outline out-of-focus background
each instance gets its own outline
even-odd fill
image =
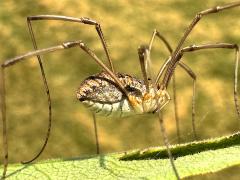
[[[167,38],[173,47],[176,46],[184,31],[198,11],[217,5],[229,2],[229,1],[206,1],[168,0],[134,1],[121,0],[113,1],[98,1],[94,0],[88,1],[47,0],[35,1],[28,0],[22,1],[11,0],[7,1],[0,1],[0,61],[20,55],[33,49],[26,23],[26,17],[31,15],[52,14],[79,17],[89,17],[101,23],[104,34],[108,44],[115,68],[119,72],[124,72],[142,78],[138,60],[137,49],[138,45],[148,43],[155,28]],[[53,106],[53,123],[51,135],[46,149],[39,159],[79,157],[96,153],[92,116],[90,112],[77,101],[75,92],[80,83],[88,76],[100,72],[101,68],[85,53],[77,48],[54,53],[44,56],[44,66],[51,93]],[[38,152],[44,140],[47,128],[47,100],[44,91],[38,64],[35,58],[31,58],[23,62],[11,67],[6,70],[6,88],[9,149],[9,157],[11,162],[17,162],[30,159]],[[196,118],[196,125],[198,134],[201,139],[226,135],[240,130],[233,101],[234,50],[219,49],[217,50],[207,50],[186,54],[182,60],[191,67],[197,75]],[[156,115],[146,115],[116,119],[97,116],[101,153],[113,152],[145,147],[162,145],[162,137],[160,132],[159,123]],[[67,22],[49,21],[33,22],[33,27],[37,40],[39,48],[45,48],[67,41],[82,39],[105,63],[106,58],[101,43],[93,26]],[[213,14],[203,18],[186,41],[185,45],[216,42],[240,43],[239,26],[240,8],[234,8],[218,14]],[[192,81],[183,70],[177,68],[176,72],[178,109],[180,119],[181,141],[186,142],[192,140],[191,119],[191,111]],[[177,144],[176,128],[174,117],[173,105],[171,101],[164,109],[164,119],[170,143]],[[160,41],[156,40],[152,51],[153,71],[156,74],[163,62],[170,54]],[[172,94],[171,85],[168,91]]]

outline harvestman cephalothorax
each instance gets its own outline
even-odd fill
[[[239,48],[237,44],[227,43],[211,43],[182,47],[186,39],[199,21],[205,16],[213,13],[217,13],[224,10],[240,6],[240,1],[236,2],[214,7],[197,13],[193,20],[178,43],[177,47],[173,51],[165,38],[160,33],[155,30],[148,46],[139,46],[138,53],[143,77],[143,81],[129,75],[115,72],[113,65],[100,24],[94,20],[89,18],[78,18],[54,15],[40,15],[27,17],[27,21],[29,30],[35,51],[32,51],[20,56],[4,61],[1,66],[0,82],[1,104],[3,133],[4,168],[2,178],[6,177],[8,162],[8,148],[6,124],[5,82],[4,71],[8,68],[30,57],[36,56],[38,59],[48,100],[49,118],[49,124],[46,139],[39,153],[31,160],[23,163],[28,163],[33,161],[38,158],[46,146],[49,137],[51,125],[51,100],[48,86],[42,63],[41,55],[61,50],[77,47],[87,53],[97,64],[101,66],[103,70],[101,73],[90,76],[83,81],[77,91],[77,98],[88,107],[92,109],[94,113],[98,112],[106,115],[110,115],[114,114],[118,116],[148,113],[157,113],[159,117],[162,133],[172,167],[177,179],[181,178],[174,163],[169,146],[161,114],[161,109],[169,102],[170,98],[167,89],[170,81],[174,74],[174,70],[178,65],[184,69],[190,76],[193,80],[193,93],[195,93],[195,82],[196,76],[188,66],[180,61],[184,53],[206,49],[221,48],[232,49],[236,51],[235,61],[234,99],[238,117],[240,114],[237,96],[237,83],[239,52]],[[63,44],[47,48],[38,50],[37,44],[35,38],[32,27],[32,21],[42,21],[44,20],[54,20],[67,21],[89,25],[95,27],[104,49],[109,65],[107,66],[96,56],[92,50],[88,48],[86,44],[80,40],[62,43]],[[158,74],[153,80],[150,74],[150,68],[149,68],[151,48],[155,37],[159,37],[167,47],[170,53],[170,57],[168,58],[160,69]],[[195,133],[194,118],[194,98],[193,101],[193,129]],[[98,145],[97,146],[97,152],[99,152]]]

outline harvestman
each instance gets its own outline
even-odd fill
[[[25,59],[33,56],[37,56],[41,71],[48,99],[49,117],[49,125],[46,138],[43,146],[38,154],[32,160],[22,163],[28,163],[34,161],[43,151],[47,143],[50,132],[51,124],[51,100],[47,82],[42,64],[41,55],[60,50],[78,47],[84,51],[98,64],[103,68],[103,72],[89,77],[82,82],[77,92],[77,98],[87,106],[91,107],[93,111],[108,114],[115,114],[119,115],[131,114],[158,113],[162,132],[164,140],[172,167],[177,179],[180,179],[180,177],[174,163],[170,150],[161,114],[161,109],[169,102],[170,98],[167,89],[172,76],[177,65],[180,65],[195,81],[196,77],[189,67],[180,61],[184,53],[194,51],[205,49],[222,48],[232,49],[236,51],[235,60],[234,99],[237,113],[240,117],[237,95],[237,78],[238,72],[239,50],[238,45],[229,43],[212,43],[188,46],[183,48],[181,47],[190,33],[203,16],[238,6],[240,6],[240,1],[220,6],[214,7],[197,13],[191,24],[190,24],[173,52],[168,42],[155,30],[151,39],[149,46],[139,46],[138,53],[143,77],[143,81],[129,75],[115,72],[101,28],[100,24],[94,20],[87,18],[79,18],[51,15],[46,15],[32,16],[27,18],[28,26],[35,51],[32,51],[20,56],[4,61],[1,66],[0,91],[1,89],[1,104],[3,127],[4,168],[2,178],[5,178],[8,164],[8,150],[6,126],[6,114],[4,73],[5,69]],[[31,22],[39,20],[58,20],[76,22],[95,26],[97,32],[103,46],[109,64],[108,68],[81,40],[62,43],[61,45],[55,46],[48,48],[37,50],[37,45],[32,28]],[[150,52],[152,47],[153,41],[156,36],[160,38],[169,49],[171,56],[165,62],[161,68],[156,78],[152,81],[148,65],[150,61]],[[193,88],[195,93],[195,82]]]

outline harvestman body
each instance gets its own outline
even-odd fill
[[[153,113],[159,110],[158,103],[162,108],[170,99],[168,94],[165,90],[154,89],[153,85],[149,85],[150,88],[148,93],[146,86],[143,81],[126,74],[122,74],[118,73],[116,75],[125,88],[128,92],[128,97],[119,89],[117,85],[111,77],[105,72],[103,72],[89,77],[81,83],[80,87],[77,92],[77,98],[84,104],[92,109],[96,113],[100,113],[104,115],[109,115],[120,116],[120,117],[134,114]]]
[[[189,46],[182,48],[183,44],[190,33],[203,16],[210,14],[219,12],[223,10],[235,7],[240,6],[240,1],[220,6],[214,7],[197,13],[191,24],[189,25],[174,51],[164,37],[155,30],[150,41],[149,46],[140,46],[138,53],[143,77],[143,81],[128,75],[115,72],[101,28],[100,24],[94,20],[87,18],[79,18],[51,15],[46,15],[32,16],[27,18],[28,26],[35,51],[30,52],[20,56],[4,61],[1,67],[0,82],[1,104],[3,127],[3,140],[4,162],[3,179],[6,175],[8,162],[8,148],[6,123],[5,80],[4,73],[5,69],[25,59],[33,56],[37,56],[41,71],[46,92],[48,98],[49,120],[49,125],[45,141],[39,153],[31,160],[23,163],[32,162],[40,156],[47,144],[50,132],[51,124],[51,101],[50,94],[40,55],[46,54],[55,51],[78,47],[87,53],[96,63],[102,67],[103,71],[100,73],[89,77],[83,81],[77,91],[77,98],[84,104],[95,112],[107,115],[116,115],[121,116],[134,114],[153,113],[158,113],[162,132],[170,161],[177,179],[181,179],[175,165],[170,150],[164,127],[163,121],[160,117],[160,110],[169,102],[170,98],[167,91],[168,85],[173,75],[175,69],[178,65],[186,71],[193,80],[193,93],[195,92],[195,82],[196,76],[188,66],[180,61],[184,53],[194,51],[205,49],[222,48],[233,49],[236,53],[235,57],[236,61],[235,65],[234,98],[237,114],[240,115],[237,96],[237,78],[238,72],[239,50],[238,45],[229,43],[212,43]],[[67,21],[95,26],[97,32],[103,46],[109,64],[109,68],[81,41],[66,42],[60,45],[38,50],[37,45],[33,31],[31,22],[39,20],[56,20]],[[151,79],[148,65],[150,61],[150,54],[153,42],[155,37],[160,38],[169,50],[170,56],[163,65],[154,81]],[[194,94],[193,94],[192,117],[193,130],[195,130],[194,121]]]

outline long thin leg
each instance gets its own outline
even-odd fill
[[[8,162],[8,149],[7,134],[7,130],[6,115],[6,111],[5,94],[5,81],[4,68],[1,68],[0,85],[1,101],[0,100],[1,110],[1,115],[3,127],[1,128],[3,128],[2,133],[3,131],[3,152],[4,158],[3,162],[4,166],[3,165],[4,170],[3,171],[2,178],[0,178],[0,179],[4,179],[6,174]]]
[[[109,63],[109,67],[111,68],[112,72],[114,72],[114,69],[112,61],[110,57],[106,42],[101,28],[100,24],[98,23],[94,20],[87,18],[78,18],[70,17],[55,15],[39,15],[35,16],[31,16],[27,17],[27,22],[29,31],[34,48],[36,50],[38,49],[35,36],[33,30],[32,25],[32,21],[41,20],[55,20],[68,21],[86,24],[89,25],[94,25],[99,36]],[[52,120],[51,113],[51,99],[49,90],[47,82],[42,63],[42,60],[40,56],[37,56],[41,71],[43,79],[44,85],[48,100],[49,114],[49,124],[47,134],[44,145],[43,146],[41,150],[32,160],[24,162],[24,163],[28,163],[34,161],[41,153],[44,149],[47,143],[50,132],[51,126],[51,118]]]
[[[173,75],[173,79],[172,83],[173,87],[173,99],[174,111],[176,127],[178,142],[179,143],[181,142],[180,137],[179,119],[178,110],[177,98],[176,91],[176,80],[175,82],[176,78],[175,73]],[[162,41],[167,48],[170,54],[172,54],[172,50],[173,51],[171,47],[169,42],[166,40],[164,36],[159,33],[155,28],[154,31],[152,35],[152,37],[149,44],[150,53],[152,48],[153,42],[156,36]]]
[[[24,60],[25,60],[30,57],[41,55],[53,52],[55,51],[67,49],[79,46],[82,49],[90,55],[95,61],[96,62],[114,79],[116,83],[122,91],[124,94],[125,92],[127,97],[128,93],[124,88],[121,82],[111,70],[101,62],[101,61],[85,44],[80,41],[75,41],[71,42],[67,42],[60,45],[47,48],[39,50],[32,51],[27,53],[5,61],[1,65],[0,89],[1,97],[1,109],[2,113],[3,129],[3,140],[4,160],[4,167],[3,174],[2,178],[5,178],[6,173],[8,164],[8,148],[7,137],[7,133],[6,128],[7,130],[6,119],[6,112],[5,93],[4,76],[4,72],[5,68],[9,67]]]
[[[179,64],[182,68],[186,70],[186,71],[192,79],[193,81],[192,97],[192,125],[193,139],[196,140],[198,139],[196,127],[195,116],[195,104],[196,88],[196,78],[197,78],[194,72],[187,66],[185,66],[187,65],[183,63],[179,63]]]
[[[6,112],[5,93],[5,85],[4,80],[5,82],[4,72],[5,68],[15,64],[15,63],[19,62],[25,58],[33,56],[36,54],[46,53],[55,51],[61,49],[65,48],[61,46],[57,46],[50,48],[28,53],[24,55],[5,61],[1,66],[1,81],[0,85],[1,93],[1,109],[2,113],[3,129],[3,144],[4,162],[4,167],[2,179],[3,177],[4,179],[6,174],[8,162],[8,150],[7,135],[7,131],[6,116]],[[39,155],[40,155],[43,149],[42,149]],[[46,141],[45,142],[46,144]],[[44,146],[45,148],[45,145]]]
[[[149,54],[150,56],[149,50],[147,46],[143,46],[143,45],[139,47],[138,50],[139,59],[141,68],[144,81],[145,86],[146,84],[146,89],[148,93],[149,91],[149,81],[151,81],[150,69],[148,67],[149,64],[148,63],[150,60]]]
[[[181,141],[180,128],[179,120],[178,109],[177,96],[176,87],[176,73],[174,73],[173,76],[172,81],[173,97],[174,112],[175,120],[177,135],[177,141],[179,145]]]
[[[117,84],[120,89],[126,96],[127,97],[128,97],[128,93],[129,94],[127,90],[126,90],[121,82],[113,72],[103,63],[102,62],[87,46],[83,43],[80,43],[79,45],[81,49],[82,49],[94,59],[96,63],[100,65],[114,80]]]
[[[180,177],[178,173],[177,169],[175,165],[174,160],[172,156],[172,154],[170,150],[170,146],[167,136],[164,123],[162,116],[162,112],[159,110],[158,114],[159,118],[160,126],[164,142],[164,146],[165,145],[167,150],[168,156],[170,160],[171,165],[177,179],[180,179]],[[169,99],[170,101],[170,97],[168,97]]]
[[[27,161],[23,161],[20,163],[25,164],[32,162],[39,157],[44,150],[46,146],[47,145],[51,130],[52,118],[52,111],[51,98],[49,89],[48,84],[45,73],[42,62],[41,58],[38,54],[37,57],[39,64],[43,81],[46,94],[47,94],[48,108],[48,127],[46,137],[43,145],[39,152],[31,159]],[[35,38],[33,32],[32,28],[31,23],[30,24],[28,20],[28,28],[30,33],[31,39],[33,43],[34,49],[36,50],[38,49],[37,46]]]
[[[184,53],[189,52],[206,49],[222,48],[225,49],[234,49],[235,51],[235,63],[234,80],[234,98],[235,106],[238,117],[239,120],[240,118],[240,112],[238,100],[238,92],[237,88],[238,84],[238,78],[237,80],[238,75],[238,71],[239,57],[239,49],[238,45],[229,43],[210,43],[208,44],[196,45],[188,46],[180,50],[179,57],[178,56],[179,60],[180,60]]]
[[[9,67],[21,61],[26,58],[31,57],[36,55],[41,54],[52,52],[58,50],[64,49],[66,47],[63,45],[59,45],[61,46],[57,46],[49,48],[36,51],[30,52],[21,56],[16,57],[5,61],[1,66],[0,88],[1,98],[1,106],[3,126],[3,144],[4,162],[4,168],[2,178],[5,178],[7,170],[8,162],[8,151],[7,132],[6,113],[5,91],[5,81],[4,72],[5,68]],[[40,155],[43,150],[42,148],[38,156]],[[45,142],[46,144],[46,141]],[[45,145],[44,146],[45,148]]]
[[[100,154],[100,150],[99,143],[98,135],[97,124],[96,117],[95,113],[92,113],[93,118],[94,130],[95,135],[96,149],[96,153],[99,154]]]
[[[148,67],[148,66],[150,62],[150,54],[149,47],[143,45],[138,48],[138,51],[139,57],[142,73],[144,80],[144,82],[146,86],[147,92],[149,92],[149,81],[151,80],[150,76],[150,70]],[[171,97],[167,94],[166,93],[168,101],[163,105],[162,105],[160,109],[159,101],[157,99],[158,105],[158,110],[157,108],[158,113],[158,117],[162,134],[165,146],[166,146],[167,151],[172,167],[177,179],[180,179],[176,168],[174,162],[171,152],[169,148],[169,142],[166,133],[163,119],[161,109],[164,106],[169,102],[170,98]],[[151,46],[151,43],[150,44]]]
[[[192,106],[192,123],[194,139],[196,140],[197,138],[195,124],[195,92],[196,76],[189,66],[180,61],[179,63],[181,68],[183,68],[189,75],[193,80],[193,87]],[[176,89],[175,72],[173,75],[173,98],[175,117],[176,126],[178,141],[179,144],[180,142],[180,134],[179,121],[179,117],[177,109],[178,109],[177,98],[176,93]],[[151,51],[154,40],[156,36],[162,41],[167,48],[170,54],[172,54],[173,51],[171,46],[170,44],[163,35],[162,35],[155,29],[152,35],[149,45],[149,54]],[[161,76],[161,74],[158,74],[156,78],[155,84],[157,84]],[[163,65],[163,70],[159,72],[161,72],[165,69]]]
[[[55,15],[37,15],[35,16],[31,16],[27,17],[27,21],[32,39],[33,40],[34,48],[37,49],[35,37],[33,32],[32,27],[31,21],[46,20],[56,20],[74,22],[81,23],[89,25],[94,25],[100,39],[102,44],[109,63],[110,69],[113,71],[111,72],[115,72],[114,69],[113,65],[109,52],[106,41],[103,34],[101,26],[98,22],[92,19],[85,17],[78,18],[65,16]]]
[[[233,8],[239,6],[240,6],[240,1],[236,1],[238,2],[229,3],[221,6],[217,6],[209,9],[204,10],[196,14],[196,15],[191,23],[186,30],[184,34],[180,40],[176,48],[172,54],[170,63],[169,64],[162,82],[161,85],[164,89],[165,88],[167,87],[171,77],[173,73],[176,66],[176,64],[179,60],[179,56],[180,50],[182,46],[186,39],[199,21],[206,15],[212,14],[213,13],[217,13],[227,9]]]
[[[149,45],[149,50],[151,51],[154,40],[156,36],[162,41],[167,48],[170,53],[171,54],[173,50],[172,51],[172,47],[171,47],[169,42],[168,42],[164,36],[155,29],[154,29]]]

